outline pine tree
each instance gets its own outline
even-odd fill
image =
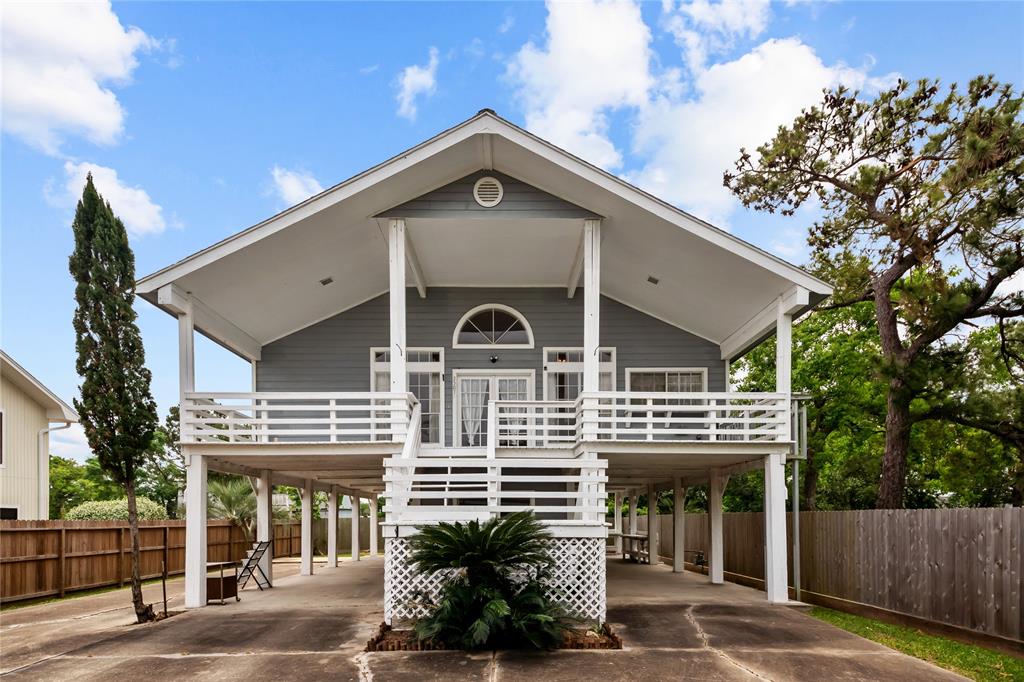
[[[126,492],[132,548],[132,599],[139,623],[154,619],[153,607],[143,602],[140,574],[140,549],[135,485],[136,473],[152,440],[157,422],[156,406],[150,391],[151,374],[144,364],[144,350],[132,303],[135,295],[134,256],[129,245],[126,229],[97,191],[90,174],[77,207],[73,225],[75,247],[69,261],[69,269],[76,282],[76,309],[73,322],[76,336],[77,372],[82,377],[81,398],[74,400],[89,444],[101,466]]]

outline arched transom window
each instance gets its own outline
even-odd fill
[[[472,309],[463,316],[456,328],[453,339],[453,348],[478,348],[495,347],[518,348],[534,348],[534,341],[532,331],[526,319],[517,311],[510,307],[498,304],[487,304]]]

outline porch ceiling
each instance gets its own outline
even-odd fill
[[[603,217],[601,293],[713,341],[721,344],[779,297],[799,286],[809,291],[807,308],[826,296],[831,288],[797,268],[648,195],[554,147],[487,111],[408,151],[278,215],[139,281],[138,293],[159,306],[157,291],[172,283],[215,313],[209,318],[227,323],[261,346],[383,293],[388,287],[387,247],[384,235],[385,220],[373,216],[481,169],[494,169]],[[515,219],[485,220],[408,220],[412,252],[417,253],[429,293],[429,286],[567,286],[578,251],[582,219]],[[230,347],[230,342],[197,319],[197,329]],[[319,283],[327,276],[334,279],[327,287]],[[407,282],[416,282],[410,265]],[[649,275],[660,280],[656,286],[648,282]]]

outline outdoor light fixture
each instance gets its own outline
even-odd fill
[[[498,362],[500,358],[496,355],[491,355],[489,359],[492,364],[494,364]]]

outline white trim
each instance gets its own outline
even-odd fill
[[[631,367],[625,369],[625,374],[626,392],[632,391],[631,382],[633,373],[700,373],[702,377],[702,392],[708,392],[708,368],[704,367]]]
[[[462,316],[454,329],[452,337],[452,349],[534,349],[534,337],[531,326],[525,316],[517,310],[507,305],[496,303],[488,303],[474,307]],[[491,309],[503,311],[517,318],[523,325],[528,337],[528,344],[509,344],[505,343],[485,344],[463,344],[458,342],[459,333],[466,322],[478,313]]]
[[[583,362],[550,363],[555,367],[549,370],[548,353],[553,352],[584,352],[583,347],[555,346],[543,346],[542,351],[542,393],[544,402],[554,400],[549,394],[548,379],[548,374],[561,372],[570,373],[579,373],[582,378],[583,368]],[[611,386],[610,391],[617,391],[617,347],[600,347],[599,352],[611,352],[612,359],[607,362],[599,362],[599,374],[610,373],[611,377]]]
[[[809,303],[809,291],[798,286],[773,300],[726,338],[720,343],[721,358],[725,360],[736,358],[757,344],[763,338],[767,337],[776,326],[780,311],[791,316],[800,313]]]
[[[24,368],[15,361],[4,351],[0,349],[0,377],[4,374],[4,370],[8,365],[13,371],[13,377],[8,377],[7,380],[14,380],[11,382],[25,392],[30,399],[46,408],[48,422],[79,422],[79,416],[75,410],[55,394]],[[53,405],[46,405],[39,399],[41,396],[52,401]],[[34,391],[38,395],[31,395]]]
[[[409,347],[406,355],[418,352],[439,352],[439,361],[435,362],[406,361],[406,368],[407,375],[412,372],[423,373],[438,373],[440,382],[439,441],[435,442],[423,441],[423,445],[440,446],[444,445],[446,417],[445,351],[444,347]],[[381,392],[376,389],[376,373],[385,371],[390,375],[391,361],[376,361],[376,354],[382,352],[390,352],[387,347],[370,347],[370,365],[369,388],[370,392]]]
[[[504,377],[526,377],[528,381],[528,391],[530,401],[534,401],[536,397],[536,370],[527,368],[519,369],[510,368],[496,369],[488,369],[452,369],[452,400],[453,404],[452,447],[459,448],[478,448],[481,446],[461,446],[461,431],[459,387],[459,379],[463,377],[489,378]],[[497,400],[493,396],[490,400]]]
[[[599,389],[598,351],[600,344],[600,282],[601,260],[601,220],[587,218],[584,222],[584,271],[583,275],[584,299],[584,391],[594,391]]]

